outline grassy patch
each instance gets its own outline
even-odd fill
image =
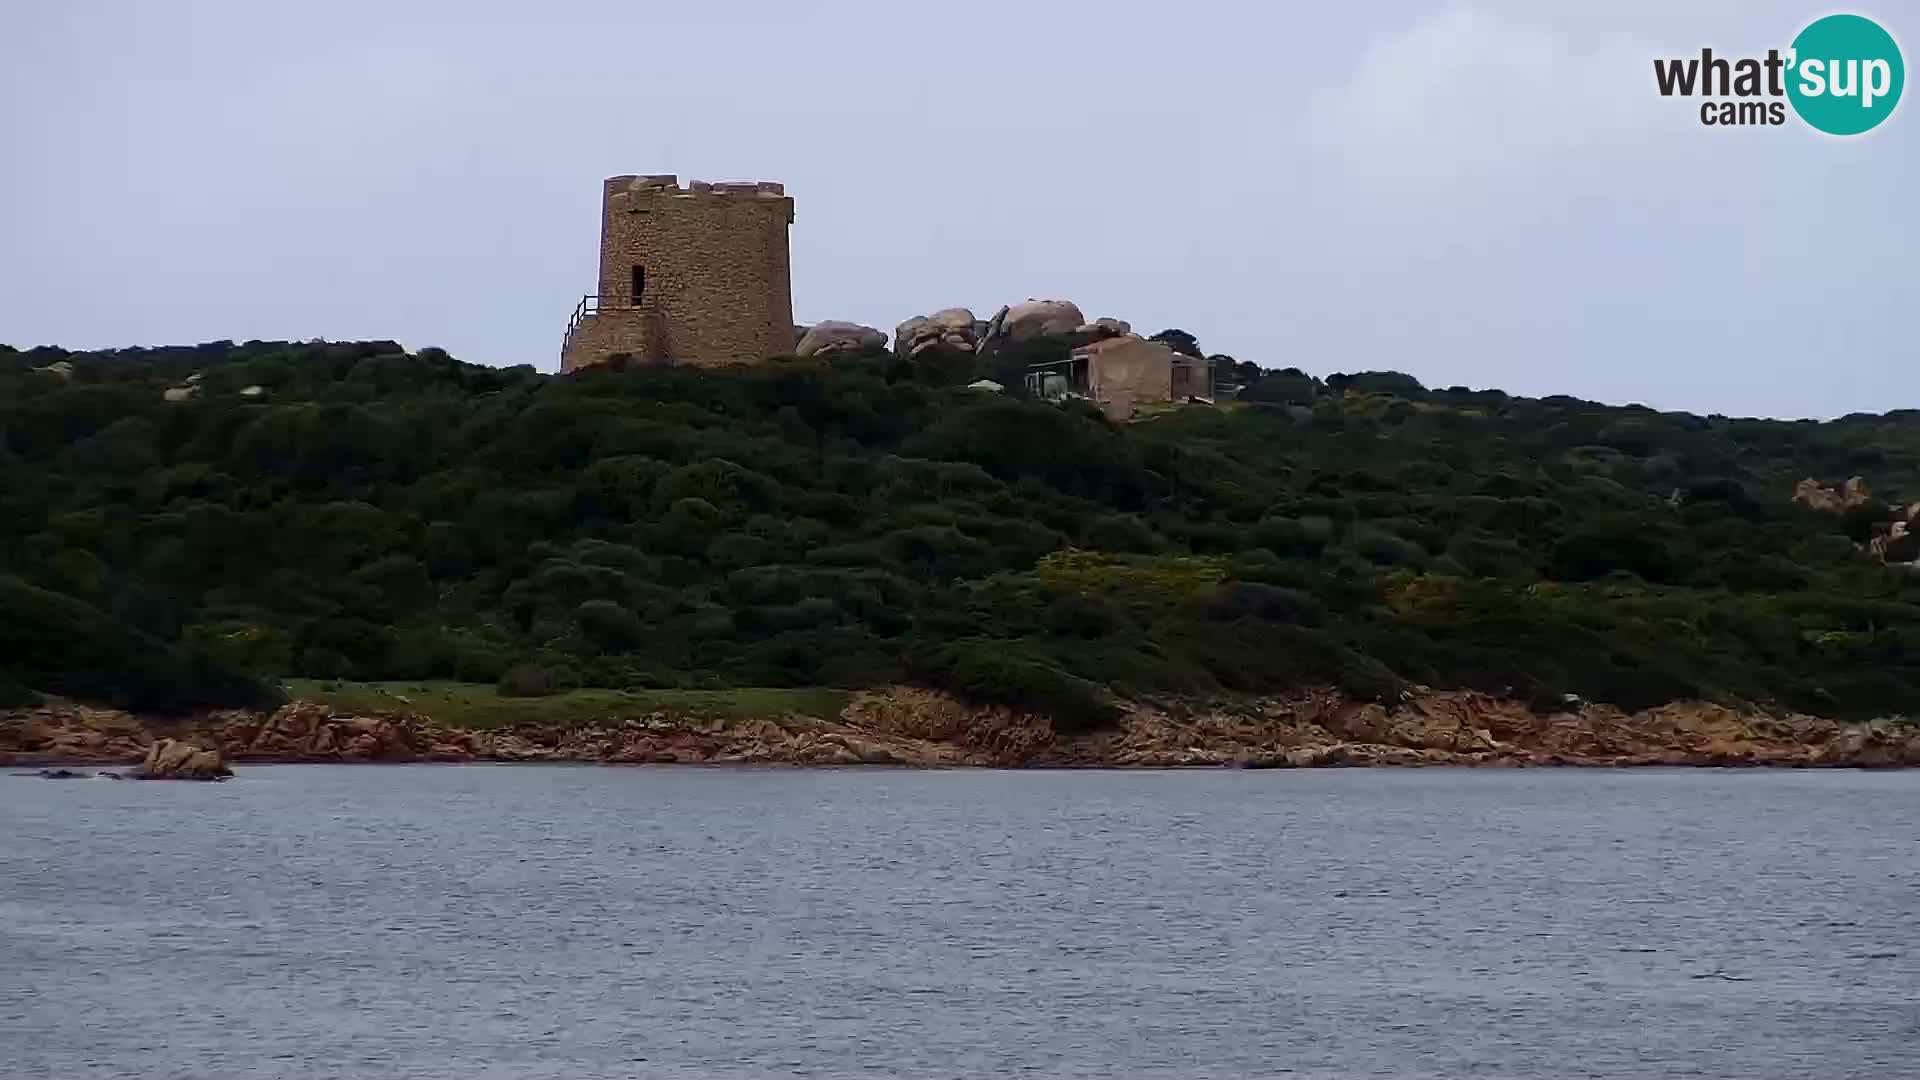
[[[795,713],[823,718],[837,716],[851,698],[847,691],[824,688],[736,688],[720,690],[633,690],[582,689],[540,698],[502,697],[492,685],[437,681],[403,682],[360,682],[325,680],[288,680],[286,690],[295,699],[320,702],[343,710],[420,713],[445,726],[472,729],[497,729],[523,725],[580,727],[654,713],[689,719],[747,719]]]

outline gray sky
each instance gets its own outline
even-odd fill
[[[1869,136],[1833,139],[1804,127],[1705,128],[1694,104],[1654,93],[1651,58],[1783,48],[1827,3],[1721,2],[1275,4],[1235,1],[719,3],[7,0],[0,7],[0,342],[77,348],[255,338],[392,338],[480,362],[553,368],[566,316],[595,280],[599,180],[626,172],[784,181],[798,204],[792,235],[796,319],[846,318],[879,326],[956,303],[981,313],[1029,297],[1066,298],[1144,331],[1182,326],[1211,351],[1314,373],[1397,368],[1426,381],[1733,414],[1816,416],[1920,406],[1915,359],[1920,103],[1908,102]],[[1916,57],[1920,11],[1884,1],[1850,10],[1878,18]]]

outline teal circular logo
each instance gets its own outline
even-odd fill
[[[1870,19],[1848,13],[1824,17],[1808,25],[1793,41],[1787,95],[1796,113],[1813,128],[1834,135],[1856,135],[1874,128],[1888,116],[1899,101],[1904,83],[1904,66],[1898,46],[1888,32]]]

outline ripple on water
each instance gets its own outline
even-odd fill
[[[0,777],[0,1076],[261,1078],[925,1077],[1704,1078],[1920,1076],[1920,958],[1920,774],[1728,772],[986,772],[285,766],[251,769],[224,786],[60,784]]]

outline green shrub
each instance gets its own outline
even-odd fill
[[[602,652],[621,653],[633,649],[643,640],[645,629],[640,619],[635,613],[615,602],[604,600],[592,600],[580,604],[576,611],[576,617],[583,635]]]
[[[262,677],[279,678],[290,674],[292,667],[292,650],[290,637],[277,627],[238,620],[232,620],[214,624],[204,624],[185,627],[182,632],[183,644],[208,659],[231,670],[246,672]]]
[[[1363,527],[1352,531],[1347,540],[1347,545],[1356,553],[1378,566],[1419,567],[1427,561],[1428,553],[1420,544],[1380,528]]]
[[[1309,593],[1296,589],[1249,581],[1231,581],[1225,583],[1216,594],[1207,601],[1205,611],[1209,618],[1224,621],[1251,618],[1309,626],[1320,626],[1326,621],[1327,613],[1323,603]]]
[[[731,685],[951,679],[1098,723],[1100,694],[1266,692],[1314,684],[1389,697],[1401,681],[1630,704],[1683,695],[1767,702],[1844,718],[1920,711],[1920,578],[1876,564],[1863,548],[1920,489],[1920,411],[1796,423],[1689,416],[1456,388],[1430,393],[1404,375],[1271,372],[1221,358],[1222,381],[1246,385],[1243,401],[1116,424],[1092,408],[1021,401],[1026,365],[1068,355],[1064,338],[915,361],[870,356],[713,369],[640,364],[554,376],[461,363],[436,350],[408,358],[392,343],[253,342],[85,353],[0,351],[0,647],[0,668],[13,685],[111,703],[187,708],[270,697],[265,676],[498,681],[517,665],[539,669],[539,686]],[[1864,475],[1880,498],[1836,514],[1790,503],[1797,480]],[[1009,387],[1002,396],[945,387],[989,372]],[[162,391],[199,375],[191,404],[163,402]],[[922,660],[976,642],[963,663]],[[71,377],[34,367],[70,361]]]
[[[1714,574],[1723,586],[1745,592],[1788,592],[1806,588],[1812,579],[1806,569],[1789,559],[1769,554],[1743,554],[1718,560],[1713,567]]]
[[[1466,572],[1475,576],[1495,578],[1531,576],[1535,570],[1531,557],[1521,545],[1514,541],[1483,534],[1457,536],[1446,550],[1447,555],[1457,562]]]
[[[0,708],[13,708],[32,704],[33,696],[26,686],[8,677],[4,672],[0,672]]]
[[[1328,376],[1325,381],[1328,388],[1342,393],[1390,395],[1416,401],[1425,397],[1426,393],[1421,383],[1413,376],[1393,371],[1370,371],[1351,374],[1334,373]]]
[[[1333,523],[1324,517],[1296,518],[1276,515],[1263,518],[1248,533],[1249,547],[1266,549],[1284,557],[1317,557],[1327,546],[1333,534]]]
[[[1550,562],[1552,576],[1561,580],[1579,581],[1599,579],[1610,574],[1629,573],[1650,582],[1678,581],[1683,565],[1683,558],[1659,531],[1643,530],[1627,523],[1608,523],[1586,528],[1558,542],[1553,549]]]
[[[1164,541],[1143,521],[1135,514],[1101,516],[1091,521],[1082,533],[1082,544],[1088,548],[1109,551],[1148,554],[1163,550]]]
[[[1025,650],[1010,642],[962,641],[938,650],[924,670],[935,684],[969,701],[1025,707],[1049,716],[1061,733],[1073,734],[1110,726],[1118,719],[1118,708],[1098,685],[1032,658]]]
[[[1284,371],[1267,373],[1243,390],[1239,396],[1243,401],[1264,403],[1310,405],[1314,402],[1319,387],[1313,378],[1295,369],[1288,369]]]
[[[499,695],[507,697],[543,697],[564,692],[577,687],[577,681],[570,672],[552,667],[532,664],[520,664],[510,668],[500,676],[496,688]]]
[[[15,577],[0,575],[0,678],[48,692],[140,710],[175,712],[202,706],[252,706],[278,703],[278,692],[266,684],[223,665],[219,660],[171,645],[124,626],[105,613],[77,599],[31,585]]]
[[[1406,682],[1379,659],[1347,651],[1341,657],[1334,680],[1341,689],[1359,699],[1383,702],[1396,702],[1405,692]]]

